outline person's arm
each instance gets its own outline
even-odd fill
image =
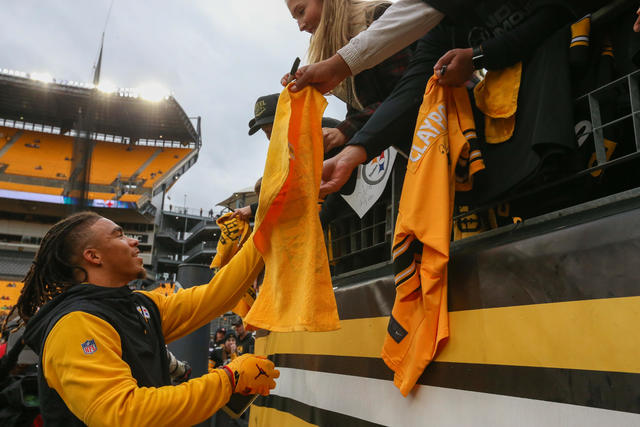
[[[232,309],[246,291],[253,283],[263,267],[263,262],[250,237],[240,250],[211,280],[208,285],[195,286],[170,295],[166,297],[158,293],[141,292],[154,301],[161,313],[163,333],[167,344],[194,331],[216,317]]]
[[[228,401],[232,392],[232,380],[226,371],[219,369],[176,386],[152,387],[140,387],[132,376],[130,366],[123,361],[120,336],[110,324],[95,316],[81,312],[74,312],[65,316],[54,326],[46,340],[43,351],[43,372],[48,385],[56,390],[73,414],[88,425],[99,426],[134,425],[138,426],[173,425],[194,425],[208,418]],[[93,339],[97,349],[92,354],[85,354],[81,345],[88,339]]]
[[[543,6],[531,14],[529,18],[517,27],[494,38],[484,41],[481,46],[483,56],[481,66],[489,70],[501,69],[527,59],[548,37],[570,21],[571,15],[567,9],[556,6]],[[439,77],[441,85],[459,86],[463,84],[470,78],[474,68],[472,61],[472,48],[465,49],[454,49],[443,55],[434,67],[434,71]],[[443,65],[447,66],[445,73],[441,74]]]
[[[374,21],[369,27],[350,40],[348,44],[338,50],[337,54],[341,56],[348,66],[353,76],[365,70],[374,67],[417,40],[434,27],[444,18],[443,14],[421,0],[398,0],[389,7],[380,18]]]
[[[364,31],[360,33],[334,55],[326,60],[300,68],[296,74],[296,80],[290,89],[295,92],[309,85],[313,85],[322,93],[326,93],[333,89],[343,80],[350,75],[355,75],[380,63],[397,52],[406,47],[421,37],[438,24],[445,17],[442,13],[420,0],[399,0],[390,6],[380,18],[376,20]]]

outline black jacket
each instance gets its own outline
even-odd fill
[[[47,426],[61,426],[84,425],[79,419],[72,414],[55,390],[49,387],[42,371],[42,352],[47,336],[57,321],[71,312],[80,311],[96,316],[109,323],[117,332],[121,338],[122,350],[122,358],[131,368],[132,375],[141,387],[157,387],[171,384],[165,347],[164,337],[162,333],[160,314],[155,303],[142,294],[132,291],[127,287],[109,288],[86,284],[81,284],[73,287],[44,305],[28,323],[24,337],[25,341],[40,357],[38,380],[40,403],[42,415]],[[138,310],[138,306],[145,307],[150,315],[148,321]]]

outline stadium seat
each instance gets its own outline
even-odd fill
[[[70,174],[73,145],[72,138],[64,136],[24,130],[20,136],[0,159],[0,163],[8,165],[4,173],[19,175],[48,178],[56,180],[67,180]],[[15,134],[17,130],[0,126],[0,132],[8,135]]]
[[[4,182],[0,181],[0,189],[33,193],[47,194],[54,195],[61,195],[63,191],[63,187],[54,187],[34,185],[24,184],[9,182]]]
[[[119,200],[125,202],[136,202],[140,199],[141,195],[135,194],[125,194],[121,196]]]
[[[163,177],[163,175],[169,171],[190,153],[193,149],[185,148],[162,148],[161,151],[139,175],[139,177],[145,180],[143,187],[151,188],[155,181]]]
[[[0,314],[7,314],[10,310],[17,302],[24,283],[18,281],[4,280],[0,280]]]
[[[126,144],[122,144],[99,141],[95,144],[92,156],[90,175],[90,182],[94,184],[111,185],[118,176],[123,180],[128,180],[151,156],[157,148],[153,147],[135,145],[132,147]]]

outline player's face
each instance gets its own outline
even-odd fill
[[[322,0],[286,0],[287,5],[293,18],[297,21],[300,31],[305,31],[311,34],[314,34],[318,27],[321,19],[323,2]]]
[[[132,280],[145,277],[146,273],[143,264],[143,260],[139,255],[138,240],[126,236],[120,226],[105,218],[100,218],[92,227],[93,240],[96,252],[99,257],[99,263],[100,267],[107,275],[114,286],[121,284],[125,284]]]

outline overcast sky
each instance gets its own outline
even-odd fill
[[[263,171],[268,142],[262,132],[247,136],[248,124],[257,96],[282,91],[279,80],[289,69],[296,55],[304,59],[309,38],[307,33],[300,33],[283,0],[115,0],[106,29],[101,79],[122,87],[138,87],[151,81],[168,88],[189,116],[201,116],[203,145],[197,162],[174,186],[168,194],[174,206],[183,206],[185,193],[188,207],[208,209],[237,190],[252,186]],[[3,23],[0,27],[0,67],[27,72],[47,72],[55,78],[91,82],[101,35],[111,0],[23,0],[2,2]],[[329,105],[324,115],[342,119],[346,110],[339,100],[328,96]]]

